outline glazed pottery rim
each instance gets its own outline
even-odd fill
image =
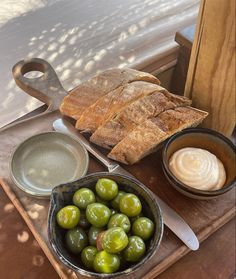
[[[130,272],[134,272],[142,265],[149,261],[155,254],[159,247],[162,240],[164,229],[164,225],[161,208],[154,196],[154,193],[152,196],[152,191],[141,183],[141,182],[136,179],[129,176],[123,174],[104,172],[98,172],[89,174],[75,181],[68,183],[59,185],[53,188],[50,201],[48,216],[48,226],[47,230],[48,232],[49,242],[55,255],[60,258],[61,261],[68,267],[74,270],[75,272],[88,277],[93,276],[97,278],[114,278],[118,276],[126,275]],[[124,270],[109,274],[103,273],[98,273],[81,268],[68,261],[63,254],[59,251],[52,235],[52,231],[49,224],[52,224],[53,213],[55,212],[55,206],[57,205],[52,206],[52,201],[54,193],[56,193],[58,189],[66,185],[72,184],[81,180],[85,180],[88,178],[92,178],[97,179],[104,176],[117,176],[124,179],[129,180],[143,189],[147,193],[149,197],[153,202],[157,211],[157,216],[159,224],[157,224],[155,224],[155,228],[158,225],[159,230],[159,235],[152,249],[151,253],[146,255],[141,261],[128,268]]]
[[[207,128],[189,128],[175,134],[171,137],[169,139],[166,143],[163,149],[162,154],[162,164],[163,170],[165,175],[169,177],[170,180],[174,180],[171,182],[174,183],[176,187],[179,187],[182,191],[190,193],[200,197],[212,197],[220,195],[230,190],[234,187],[236,182],[235,181],[236,178],[232,181],[224,186],[223,188],[216,190],[208,191],[210,190],[202,190],[191,187],[187,185],[182,182],[170,171],[169,166],[167,159],[167,152],[169,147],[172,142],[181,137],[191,133],[196,134],[196,133],[201,134],[207,134],[211,136],[216,137],[220,139],[226,143],[232,150],[234,153],[235,151],[235,146],[230,140],[220,133],[214,130]]]
[[[65,136],[73,140],[78,143],[81,147],[85,156],[85,160],[83,162],[83,171],[81,176],[79,177],[81,178],[85,176],[88,170],[89,162],[89,156],[87,151],[83,144],[74,136],[70,135],[66,133],[55,131],[48,131],[46,132],[38,133],[31,136],[27,138],[18,144],[14,149],[11,155],[10,160],[9,166],[10,172],[10,176],[16,186],[27,194],[31,196],[33,196],[37,198],[50,198],[52,191],[55,188],[50,189],[44,193],[42,192],[38,192],[38,194],[35,190],[31,190],[21,185],[17,178],[14,174],[13,167],[14,158],[17,151],[26,143],[34,138],[35,138],[49,134],[55,135],[57,134]]]

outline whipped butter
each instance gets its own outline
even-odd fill
[[[222,163],[215,155],[208,151],[203,149],[198,148],[186,147],[188,148],[183,148],[175,152],[171,157],[169,163],[169,167],[171,171],[175,176],[178,179],[185,184],[191,187],[202,190],[215,190],[219,189],[223,187],[226,180],[226,174],[225,169]]]

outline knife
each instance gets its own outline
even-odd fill
[[[199,242],[196,236],[188,224],[184,220],[184,219],[179,215],[163,201],[155,195],[157,201],[161,209],[163,217],[164,223],[178,238],[182,240],[182,242],[192,250],[197,250],[199,247]],[[77,130],[75,128],[71,123],[64,119],[60,118],[54,121],[53,126],[54,130],[68,134],[73,136],[80,140],[80,141],[90,153],[100,161],[107,168],[109,172],[114,173],[123,174],[131,177],[137,179],[131,174],[124,169],[117,163],[113,161],[108,158],[98,150]]]

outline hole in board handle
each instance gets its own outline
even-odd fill
[[[26,72],[24,75],[24,77],[31,79],[33,78],[37,78],[41,77],[44,73],[40,71],[28,71],[30,72]]]

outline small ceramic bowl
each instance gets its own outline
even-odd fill
[[[177,190],[183,194],[189,197],[197,199],[209,199],[214,198],[225,193],[233,188],[236,184],[235,170],[236,166],[235,147],[231,141],[221,134],[213,130],[208,129],[204,128],[190,128],[176,134],[169,139],[165,145],[163,149],[162,155],[163,163],[163,170],[166,177],[172,186]],[[187,147],[193,147],[205,149],[214,154],[223,164],[225,168],[226,172],[226,180],[225,184],[222,189],[209,191],[205,190],[199,190],[188,186],[176,178],[169,168],[169,162],[170,158],[175,151]]]
[[[22,142],[14,151],[10,164],[11,177],[15,184],[22,190],[31,195],[38,197],[49,197],[53,188],[57,185],[63,183],[76,180],[83,176],[87,173],[89,158],[87,151],[85,148],[77,139],[65,134],[58,132],[47,132],[38,134],[31,137]]]
[[[67,266],[80,275],[96,278],[112,278],[117,277],[122,278],[126,275],[132,275],[140,269],[146,261],[147,261],[155,254],[160,244],[163,233],[163,222],[160,209],[153,194],[143,186],[140,182],[125,175],[113,174],[104,172],[88,175],[74,182],[61,185],[58,186],[53,189],[51,197],[48,219],[48,231],[49,241],[57,257]],[[140,198],[142,205],[144,215],[154,220],[155,228],[153,236],[150,240],[146,242],[146,254],[139,262],[127,265],[125,268],[112,274],[101,274],[87,270],[81,263],[79,256],[74,256],[73,254],[69,253],[65,246],[64,239],[65,235],[65,231],[59,227],[56,221],[56,215],[59,209],[67,205],[72,204],[72,198],[75,191],[83,187],[87,187],[95,191],[95,184],[99,178],[109,178],[117,182],[119,189],[136,194]]]

